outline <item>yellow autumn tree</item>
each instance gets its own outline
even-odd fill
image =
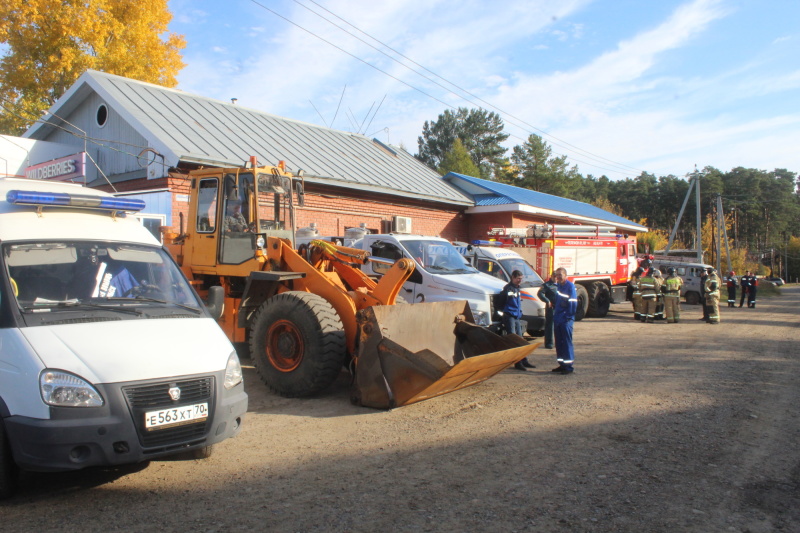
[[[176,75],[184,65],[180,52],[185,46],[184,36],[168,33],[168,25],[172,17],[165,0],[0,0],[0,44],[4,45],[5,53],[0,60],[0,133],[20,134],[47,110],[88,68],[170,87],[177,85]]]

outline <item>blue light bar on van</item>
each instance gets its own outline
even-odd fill
[[[115,211],[139,212],[145,207],[145,201],[138,199],[128,199],[93,195],[58,193],[32,191],[12,190],[7,193],[6,199],[10,204],[21,205],[52,206],[71,207]]]

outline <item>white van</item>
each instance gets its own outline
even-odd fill
[[[208,455],[212,445],[238,433],[247,405],[240,364],[233,347],[216,323],[213,315],[221,312],[222,294],[215,290],[207,309],[169,254],[145,227],[128,213],[143,209],[144,203],[71,184],[37,180],[0,178],[0,462],[0,496],[7,497],[13,492],[18,468],[36,471],[64,471],[139,462],[179,453],[197,457]]]
[[[462,242],[453,242],[454,246],[467,261],[479,271],[497,278],[506,283],[510,281],[512,271],[519,270],[523,274],[522,288],[538,289],[545,282],[528,262],[516,251],[498,246],[487,246],[473,245]]]
[[[416,263],[415,271],[404,285],[402,294],[407,302],[421,302],[467,300],[478,325],[490,327],[498,325],[494,320],[493,297],[500,293],[507,282],[483,274],[468,264],[451,243],[443,238],[404,234],[369,234],[354,243],[353,247],[370,251],[373,257],[385,258],[393,261],[405,257],[414,259]],[[527,322],[527,331],[532,333],[544,330],[545,306],[536,295],[537,290],[522,290],[523,319]],[[389,269],[390,265],[371,262],[361,267],[369,276],[380,276]]]

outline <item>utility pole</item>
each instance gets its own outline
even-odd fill
[[[717,232],[718,236],[717,245],[717,256],[716,267],[718,271],[720,271],[721,261],[721,245],[720,241],[724,242],[727,261],[727,272],[732,271],[732,266],[728,242],[727,233],[721,196],[718,192],[716,200],[717,202]]]
[[[698,263],[703,263],[702,238],[702,229],[700,199],[700,178],[702,175],[695,166],[694,172],[689,175],[689,187],[674,227],[670,235],[667,246],[664,252],[667,256],[671,248],[681,220],[689,199],[691,196],[692,188],[695,187],[696,195],[696,241],[695,243]]]
[[[700,175],[695,166],[694,178],[695,176],[696,194],[696,239],[697,261],[699,263],[703,263],[702,236],[701,204],[700,191]]]

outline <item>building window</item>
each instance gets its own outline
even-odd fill
[[[104,104],[99,105],[97,110],[96,117],[97,125],[102,128],[107,123],[108,117],[108,107]]]

